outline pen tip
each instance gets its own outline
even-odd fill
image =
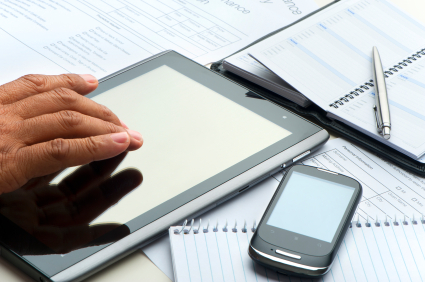
[[[390,128],[386,127],[383,127],[383,131],[382,132],[384,139],[388,140],[389,138],[390,140]]]

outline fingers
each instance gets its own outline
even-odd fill
[[[92,100],[78,94],[70,89],[62,88],[57,88],[54,90],[48,91],[48,92],[26,98],[16,102],[16,103],[7,106],[16,115],[25,120],[35,117],[67,110],[75,111],[85,115],[90,116],[113,123],[120,126],[122,125],[119,119],[111,110],[104,106],[97,103]]]
[[[67,176],[58,184],[58,188],[63,195],[66,200],[71,198],[75,198],[75,196],[88,189],[94,188],[111,177],[111,175],[121,163],[127,154],[128,153],[123,153],[113,158],[101,161],[91,163],[87,165],[81,167],[71,174]]]
[[[130,137],[127,132],[116,133],[96,136],[78,139],[58,139],[21,148],[16,154],[16,165],[21,173],[27,180],[49,174],[65,168],[86,164],[95,161],[102,160],[114,157],[127,150],[130,144]]]
[[[25,190],[33,190],[34,192],[44,188],[44,187],[48,187],[49,183],[60,174],[63,170],[50,174],[45,176],[34,178],[29,181],[24,185],[20,187],[20,189]]]
[[[106,244],[115,242],[125,237],[130,234],[130,229],[129,227],[125,225],[121,225],[117,227],[116,226],[117,224],[108,223],[108,224],[103,223],[101,224],[91,225],[90,228],[96,228],[96,234],[97,232],[95,239],[87,243],[84,247],[98,246]]]
[[[76,198],[76,196],[87,189],[89,189],[99,185],[104,181],[109,178],[114,171],[126,156],[126,152],[119,155],[113,158],[88,164],[80,167],[62,179],[58,185],[49,185],[46,182],[44,186],[38,187],[32,191],[35,197],[37,205],[43,208],[56,203],[63,202]],[[63,172],[67,174],[67,171]]]
[[[16,140],[21,140],[24,145],[29,146],[39,143],[46,142],[58,138],[81,138],[112,133],[124,132],[127,130],[110,122],[108,122],[72,111],[62,111],[56,113],[45,115],[35,117],[21,122],[17,131],[11,134],[15,135]],[[142,136],[138,133],[129,129],[128,131],[131,137],[129,150],[139,148],[142,144]]]
[[[34,95],[60,88],[65,88],[70,89],[80,94],[84,95],[89,93],[96,89],[98,85],[98,82],[96,78],[90,75],[62,74],[64,75],[56,75],[52,76],[42,75],[30,75],[24,76],[16,80],[1,86],[0,87],[0,104],[10,104]]]
[[[131,191],[140,185],[143,180],[142,174],[137,169],[127,169],[108,179],[99,185],[91,187],[79,194],[68,194],[68,201],[45,207],[39,210],[39,218],[41,224],[61,226],[69,226],[87,224],[97,217],[110,207],[115,204]]]
[[[102,224],[91,226],[79,226],[63,228],[52,226],[44,226],[34,229],[34,236],[56,253],[61,254],[68,253],[83,247],[90,246],[96,246],[114,242],[119,240],[130,234],[130,231],[128,227],[124,225],[110,223],[112,224]]]

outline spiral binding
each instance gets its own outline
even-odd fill
[[[367,227],[372,227],[372,225],[375,225],[375,227],[380,227],[382,226],[387,227],[391,226],[391,222],[394,227],[405,225],[413,225],[424,224],[425,226],[425,217],[423,214],[420,219],[420,221],[416,220],[415,215],[410,219],[409,220],[405,214],[404,218],[401,222],[397,219],[397,215],[394,216],[394,220],[393,221],[389,220],[388,216],[386,214],[385,219],[385,220],[382,224],[377,215],[374,221],[374,222],[369,221],[370,217],[368,215],[364,226]],[[358,214],[357,219],[357,221],[352,221],[349,228],[353,228],[353,226],[360,228],[362,227],[362,224],[360,220]]]
[[[334,108],[338,108],[356,97],[360,95],[359,93],[363,93],[366,91],[364,90],[369,90],[369,87],[374,87],[373,80],[368,80],[370,81],[366,82],[344,96],[330,104],[329,106]],[[390,68],[386,71],[384,71],[385,75],[386,79],[387,78],[400,70],[401,70],[413,63],[413,61],[417,61],[417,59],[421,58],[421,55],[425,56],[425,48],[424,48],[408,57],[408,58]]]
[[[385,217],[385,221],[382,223],[377,215],[373,223],[368,215],[365,224],[364,222],[364,227],[368,228],[373,226],[378,227],[382,227],[380,226],[388,227],[392,225],[397,227],[403,225],[412,225],[425,224],[425,217],[423,214],[417,221],[414,214],[410,220],[404,214],[404,219],[401,221],[397,220],[397,215],[395,215],[393,221],[386,216]],[[205,226],[201,228],[202,223],[202,219],[200,219],[197,228],[194,228],[195,219],[192,219],[189,229],[186,229],[188,221],[186,219],[184,222],[181,229],[175,229],[174,232],[175,235],[179,235],[182,233],[188,235],[192,231],[193,234],[208,233],[210,232],[210,220],[205,228]],[[252,227],[248,228],[246,220],[245,219],[243,227],[240,230],[243,233],[248,233],[250,230],[253,234],[257,229],[257,224],[254,220]],[[224,232],[230,232],[237,233],[239,230],[237,227],[237,220],[232,228],[230,230],[227,219],[225,224],[221,230]],[[349,227],[352,228],[356,227],[361,229],[363,226],[359,215],[357,215],[357,221],[352,221]],[[213,232],[220,232],[218,220],[211,230]]]
[[[192,219],[189,229],[186,229],[188,221],[186,219],[184,222],[181,229],[175,229],[174,232],[175,235],[179,235],[182,233],[186,235],[190,234],[190,233],[193,229],[193,234],[208,233],[210,232],[210,221],[208,221],[208,223],[206,227],[204,226],[201,230],[202,220],[201,218],[197,227],[198,228],[194,228],[195,219]],[[250,230],[253,234],[255,232],[257,228],[257,224],[254,220],[252,227],[248,228],[246,220],[245,219],[243,227],[240,230],[242,233],[246,233]],[[239,232],[239,229],[237,227],[237,222],[235,219],[235,223],[233,227],[234,228],[228,229],[229,225],[227,219],[226,222],[224,226],[221,230],[224,232],[231,232],[235,233]],[[220,232],[218,220],[211,230],[213,232]]]

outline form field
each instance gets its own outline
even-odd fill
[[[238,41],[241,40],[240,38],[235,35],[231,33],[225,29],[219,26],[216,26],[210,30],[219,36],[226,39],[228,41],[233,43]]]
[[[179,47],[174,50],[181,52],[182,53],[189,53],[193,56],[200,56],[206,54],[207,52],[201,49],[193,44],[182,38],[178,36],[172,32],[166,29],[164,29],[164,30],[158,33],[160,35],[172,43]]]
[[[198,33],[188,27],[183,23],[181,23],[174,26],[173,25],[173,29],[179,32],[185,36],[188,37],[192,36]]]
[[[104,2],[115,9],[120,9],[125,7],[126,5],[117,0],[101,0]],[[93,2],[92,0],[91,2]]]
[[[140,30],[142,30],[147,29],[153,32],[158,32],[164,29],[164,27],[163,27],[147,17],[141,14],[137,16],[128,12],[129,11],[123,10],[112,14],[111,15],[116,14],[114,15],[121,18],[119,19],[125,19],[127,23],[131,23],[131,24],[136,32],[140,32],[141,31],[137,28],[145,27]]]
[[[194,12],[186,8],[184,8],[180,10],[179,11],[182,15],[187,17],[187,18],[191,19],[196,22],[208,29],[214,27],[215,25],[215,24],[205,18],[204,18],[200,16]]]
[[[200,34],[195,35],[190,38],[192,39],[196,42],[212,51],[215,50],[219,49],[221,46],[217,44],[213,41]]]
[[[168,15],[158,18],[159,22],[160,21],[168,26],[173,26],[179,23],[179,22],[174,19]]]
[[[172,2],[165,4],[164,5],[161,1],[155,0],[145,0],[142,2],[144,2],[150,5],[158,10],[162,11],[164,14],[168,14],[174,11],[175,9],[170,5]]]
[[[222,47],[227,45],[231,43],[230,42],[219,36],[213,32],[209,30],[202,33],[200,34],[203,36],[207,38],[216,44]]]
[[[160,10],[155,8],[152,6],[141,0],[126,0],[126,2],[131,4],[135,7],[140,11],[152,16],[152,17],[157,18],[165,15],[165,13],[164,12]]]
[[[202,32],[206,30],[207,29],[198,23],[190,19],[187,20],[183,22],[188,28],[190,28],[198,33]]]
[[[113,11],[117,9],[112,6],[108,5],[108,4],[101,0],[91,0],[90,3],[92,6],[99,10],[100,10],[105,13],[108,13]]]
[[[181,13],[180,13],[177,11],[174,12],[167,15],[171,17],[178,22],[182,22],[188,20],[188,18]]]

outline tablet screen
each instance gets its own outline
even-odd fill
[[[131,167],[137,168],[143,176],[142,184],[130,192],[115,205],[95,219],[91,223],[114,222],[123,224],[234,165],[290,135],[289,131],[281,127],[171,68],[164,65],[92,98],[95,101],[108,107],[132,129],[142,133],[144,140],[142,148],[137,151],[129,153],[118,167],[116,172]],[[60,181],[70,170],[59,176],[54,182]]]

